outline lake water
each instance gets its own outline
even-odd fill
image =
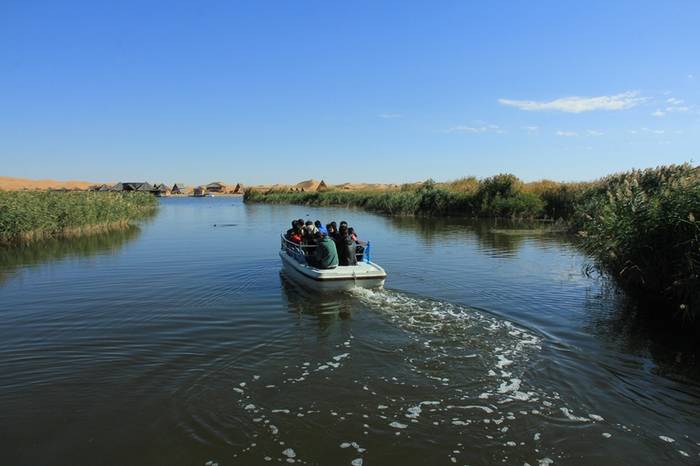
[[[588,261],[565,237],[508,230],[508,225],[451,220],[391,218],[355,210],[243,204],[239,198],[162,199],[159,214],[133,230],[0,251],[0,465],[246,465],[290,463],[313,465],[429,465],[552,464],[583,465],[700,464],[700,378],[694,349],[681,340],[655,335],[653,328],[638,319],[612,285],[582,273]],[[373,259],[389,272],[385,290],[361,290],[319,295],[290,282],[280,273],[279,234],[294,217],[348,222],[373,243]]]

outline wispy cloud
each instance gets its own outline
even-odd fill
[[[573,137],[578,136],[578,133],[573,131],[564,131],[560,130],[556,132],[557,137],[558,136],[567,137]]]
[[[559,111],[571,113],[579,113],[598,110],[621,110],[631,108],[647,100],[647,98],[639,96],[639,93],[635,91],[631,91],[623,93],[607,96],[585,97],[573,96],[560,98],[550,101],[518,100],[514,100],[501,98],[497,101],[503,105],[515,107],[527,111]]]
[[[539,127],[537,126],[524,126],[523,129],[531,133],[537,132],[539,131]]]
[[[684,100],[672,97],[667,99],[666,99],[665,103],[668,105],[664,108],[660,108],[655,111],[650,115],[657,117],[664,117],[666,114],[676,112],[688,112],[691,108],[685,104]]]
[[[606,133],[596,130],[589,129],[588,131],[587,129],[587,134],[591,136],[602,136]]]
[[[443,132],[448,133],[463,133],[472,134],[492,132],[499,133],[505,133],[499,126],[491,124],[486,125],[470,126],[464,125],[460,125],[454,126],[443,131]]]
[[[403,116],[402,114],[396,113],[383,113],[378,115],[376,115],[380,118],[385,119],[393,119],[402,118]]]

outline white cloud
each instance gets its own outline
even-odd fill
[[[529,132],[537,132],[539,129],[539,127],[537,126],[524,126],[523,129]]]
[[[506,99],[501,98],[497,101],[503,105],[515,107],[527,111],[561,111],[571,113],[579,113],[597,110],[621,110],[631,108],[647,100],[645,97],[640,97],[638,92],[633,91],[623,93],[609,96],[585,97],[574,96],[561,98],[550,101],[516,100]]]
[[[657,117],[661,117],[665,116],[666,113],[660,109],[657,109],[655,112],[651,113],[651,115]]]
[[[472,126],[460,125],[454,126],[443,131],[443,132],[448,133],[467,133],[471,134],[491,132],[504,133],[499,126],[491,124],[486,125]]]
[[[564,137],[573,137],[578,136],[578,133],[573,131],[562,131],[560,130],[556,132],[556,135]]]
[[[601,136],[605,134],[606,133],[597,130],[593,130],[589,129],[588,131],[587,129],[587,134],[591,136]]]
[[[650,129],[645,127],[641,129],[641,132],[645,133],[654,134],[658,135],[665,134],[665,130],[658,130]]]
[[[400,118],[404,115],[397,113],[381,113],[383,114],[379,114],[378,117],[384,119],[395,119]]]
[[[675,98],[671,97],[673,98],[669,98],[665,101],[669,104],[674,105],[679,105],[684,103],[684,101],[680,99]]]

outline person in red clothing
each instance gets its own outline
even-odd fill
[[[289,240],[294,243],[300,245],[302,242],[302,230],[299,226],[298,224],[297,224],[292,232],[289,237]]]

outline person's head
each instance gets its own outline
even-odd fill
[[[318,230],[315,235],[315,239],[319,241],[323,239],[325,236],[323,232],[319,230]]]
[[[334,233],[336,230],[333,224],[334,223],[331,223],[326,225],[326,228],[329,233]]]
[[[349,233],[348,232],[347,224],[343,225],[341,222],[341,224],[338,231],[339,235],[344,236],[345,236]]]
[[[353,227],[349,227],[348,230],[348,234],[352,235],[355,234],[354,228]]]
[[[309,227],[313,225],[313,222],[309,220],[310,221],[306,221],[305,224],[305,226]]]
[[[297,222],[297,220],[292,220],[291,224],[292,228],[292,229],[296,228]]]
[[[321,220],[316,220],[314,224],[316,227],[320,229],[322,224],[320,221]]]
[[[335,221],[333,221],[329,224],[332,225],[334,229],[337,229],[337,225]]]
[[[341,229],[344,225],[347,228],[348,227],[348,223],[345,221],[341,221],[340,224]]]

